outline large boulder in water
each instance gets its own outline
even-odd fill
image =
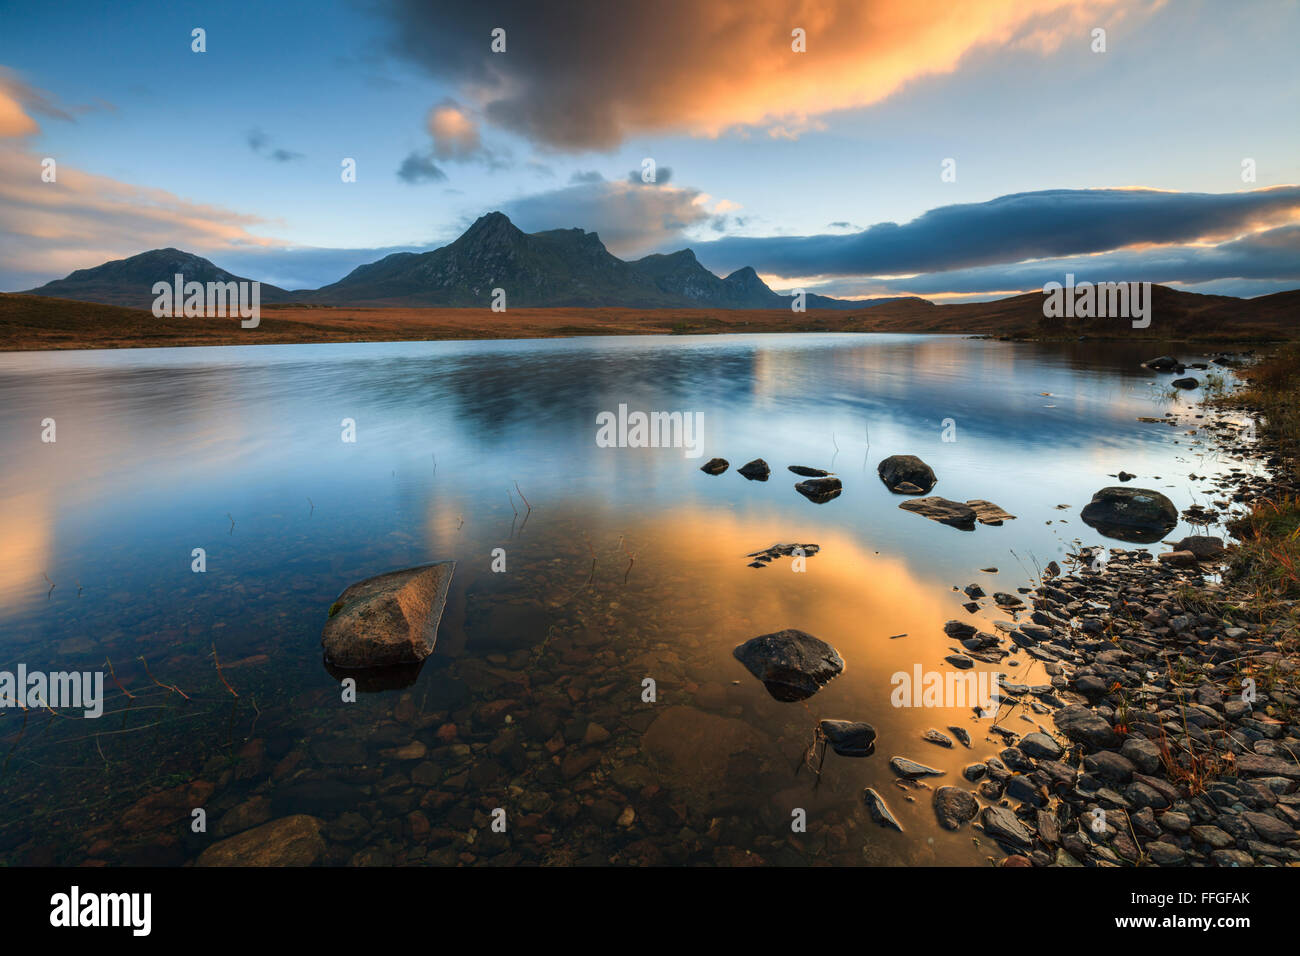
[[[1149,489],[1113,486],[1102,489],[1093,495],[1091,502],[1083,508],[1080,515],[1083,521],[1105,536],[1136,543],[1151,543],[1159,540],[1177,525],[1179,516],[1176,507],[1165,495]]]
[[[882,460],[878,466],[878,474],[886,486],[893,492],[903,494],[926,494],[936,485],[937,479],[931,467],[914,455],[894,455]]]
[[[332,606],[322,637],[326,660],[335,667],[348,669],[385,667],[416,663],[427,657],[434,649],[438,627],[447,597],[455,561],[445,561],[382,574],[356,583],[345,589]]]
[[[756,637],[736,647],[732,653],[766,688],[775,699],[788,702],[808,699],[844,669],[843,660],[832,646],[811,635],[796,629],[787,629]]]

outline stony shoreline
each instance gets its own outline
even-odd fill
[[[999,630],[997,643],[1013,640],[1018,650],[1043,661],[1052,686],[1003,688],[1003,707],[1019,714],[1026,703],[1041,715],[1051,710],[1057,732],[1020,735],[995,724],[1008,746],[995,758],[968,768],[967,779],[980,781],[977,792],[987,803],[976,826],[1006,852],[1002,866],[1211,866],[1300,865],[1300,659],[1278,649],[1286,624],[1276,620],[1256,620],[1231,586],[1205,579],[1217,566],[1157,560],[1148,550],[1111,548],[1108,561],[1098,565],[1088,550],[1072,556],[1070,573],[1047,577],[1028,593],[1030,603],[1010,633]],[[1241,503],[1296,490],[1278,469],[1284,463],[1262,442],[1254,447],[1229,438],[1234,429],[1217,420],[1200,425],[1225,450],[1261,458],[1275,473],[1261,477],[1233,469],[1217,495]],[[952,797],[935,793],[936,810],[942,820]]]

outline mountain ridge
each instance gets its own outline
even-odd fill
[[[722,278],[704,268],[690,248],[629,261],[613,256],[595,233],[576,228],[524,233],[498,210],[481,216],[454,241],[429,252],[398,252],[361,265],[334,282],[312,290],[288,291],[263,282],[262,301],[268,304],[295,302],[312,305],[399,307],[466,307],[491,305],[494,289],[504,289],[508,307],[790,309],[793,297],[775,292],[748,265]],[[153,284],[181,272],[187,281],[210,282],[247,281],[194,254],[168,246],[81,270],[21,293],[138,308],[151,307]],[[859,309],[910,297],[846,300],[808,293],[804,300],[807,309]]]

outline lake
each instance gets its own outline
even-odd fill
[[[937,827],[928,788],[898,785],[887,760],[897,754],[945,771],[931,785],[965,785],[960,770],[1004,746],[967,707],[893,707],[893,674],[943,670],[954,645],[942,625],[955,617],[987,629],[1010,617],[986,598],[972,615],[960,587],[1015,593],[1080,544],[1118,546],[1078,520],[1079,509],[1122,468],[1183,507],[1208,500],[1191,474],[1212,478],[1228,468],[1195,433],[1195,408],[1139,363],[1154,356],[1142,343],[1022,344],[948,336],[822,334],[281,346],[0,354],[0,670],[104,672],[103,716],[36,707],[0,709],[0,858],[12,864],[180,864],[247,827],[301,812],[322,820],[329,864],[727,863],[984,864],[997,848]],[[434,654],[412,672],[366,681],[352,702],[322,661],[320,633],[331,603],[348,584],[384,571],[449,558],[458,562]],[[793,627],[833,644],[845,671],[806,701],[779,702],[731,654],[738,643]],[[901,510],[875,469],[890,454],[918,454],[938,473],[937,496],[993,501],[1018,518],[967,533]],[[596,417],[620,407],[700,415],[699,458],[682,448],[600,447]],[[879,733],[872,757],[826,756],[818,778],[804,759],[819,718],[869,721]],[[788,464],[827,469],[842,478],[843,494],[819,505],[796,493]],[[778,543],[817,543],[817,554],[753,568],[747,555]],[[862,788],[875,787],[904,826],[902,834],[875,826],[862,807]],[[996,667],[1010,682],[1046,683],[1041,663],[1016,655]],[[1021,734],[1051,720],[1026,707],[1000,719]],[[963,726],[972,746],[940,747],[920,735]],[[759,456],[772,466],[770,481],[747,481],[735,469]],[[718,477],[699,470],[714,455],[731,463]],[[1180,425],[1139,422],[1175,412]]]

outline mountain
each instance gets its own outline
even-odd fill
[[[524,233],[499,211],[481,217],[451,244],[426,253],[397,253],[358,267],[343,278],[319,289],[291,292],[263,283],[263,304],[292,302],[321,305],[357,305],[387,307],[488,307],[495,288],[506,290],[506,307],[659,308],[790,309],[792,298],[772,291],[749,266],[720,278],[702,266],[691,250],[652,255],[629,263],[609,253],[596,233],[575,228]],[[241,280],[202,258],[170,247],[78,271],[25,293],[147,309],[153,303],[152,286],[157,280],[170,282],[178,271],[189,281],[209,282]],[[808,293],[804,301],[807,309],[860,309],[896,299],[848,301]]]
[[[53,297],[136,308],[151,308],[156,297],[151,290],[158,281],[173,283],[176,273],[183,274],[185,281],[210,282],[250,281],[221,269],[207,259],[173,248],[165,248],[142,253],[126,259],[110,261],[99,266],[75,271],[63,279],[52,281],[25,294]],[[275,286],[262,283],[260,293],[262,303],[284,302],[294,298],[291,294]]]
[[[505,289],[507,307],[551,306],[560,307],[599,307],[603,306],[664,307],[674,304],[652,281],[607,251],[596,234],[574,229],[525,234],[503,214],[496,212],[481,217],[453,243],[427,253],[398,253],[358,268],[337,282],[298,297],[308,303],[386,306],[489,306],[495,288]]]
[[[609,253],[596,233],[574,228],[526,234],[498,211],[480,217],[464,234],[447,246],[423,254],[399,253],[360,267],[337,282],[299,297],[302,302],[339,305],[402,306],[488,306],[495,288],[505,289],[507,307],[566,307],[790,309],[791,298],[772,291],[749,266],[721,279],[702,266],[689,248],[670,254],[654,254],[629,263]],[[845,301],[811,294],[805,298],[808,308],[860,308],[890,300]]]

